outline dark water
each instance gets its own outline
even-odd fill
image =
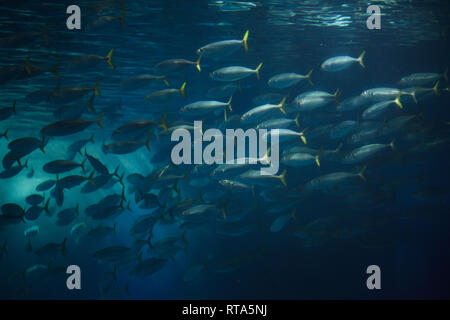
[[[437,96],[429,90],[418,96],[418,103],[402,96],[403,108],[376,119],[380,125],[401,115],[417,115],[393,135],[377,135],[370,142],[348,143],[349,136],[333,142],[328,135],[312,137],[313,130],[325,125],[335,125],[344,120],[357,120],[370,104],[352,112],[338,113],[334,102],[314,112],[300,113],[300,131],[308,127],[307,147],[332,151],[343,141],[343,146],[336,161],[323,159],[320,167],[287,168],[287,188],[277,180],[252,192],[226,192],[209,174],[214,167],[200,171],[192,165],[169,167],[167,173],[179,177],[150,187],[147,191],[160,196],[160,209],[140,209],[129,176],[138,172],[144,176],[170,163],[169,137],[158,126],[150,139],[150,152],[144,147],[133,153],[120,155],[102,152],[102,143],[112,143],[112,130],[129,121],[145,119],[158,121],[165,114],[169,128],[179,121],[203,120],[207,128],[225,128],[222,113],[190,117],[178,111],[184,105],[201,100],[227,101],[228,97],[213,99],[207,96],[208,89],[225,84],[211,79],[208,75],[219,68],[236,65],[253,68],[263,61],[260,81],[253,75],[241,81],[232,101],[233,110],[228,116],[241,115],[256,106],[251,99],[266,93],[279,93],[291,103],[298,94],[312,90],[341,91],[340,101],[375,87],[395,87],[400,78],[413,73],[426,72],[442,74],[449,64],[449,7],[445,1],[379,1],[382,15],[380,30],[367,30],[366,2],[301,1],[266,1],[259,3],[239,3],[231,1],[76,1],[81,8],[82,30],[69,31],[66,27],[68,1],[2,1],[0,5],[1,39],[16,39],[1,42],[0,67],[19,66],[12,75],[0,71],[0,108],[9,107],[16,100],[16,114],[0,122],[0,134],[8,128],[9,141],[0,139],[0,153],[3,158],[8,152],[8,142],[23,137],[41,137],[41,128],[60,119],[54,112],[64,105],[44,99],[38,102],[25,98],[32,92],[68,87],[92,87],[99,81],[100,96],[94,96],[95,115],[87,106],[93,92],[67,104],[84,109],[77,115],[85,119],[97,119],[103,110],[103,129],[94,124],[77,134],[50,138],[43,153],[38,149],[20,159],[29,163],[17,176],[0,180],[0,204],[15,203],[27,211],[26,197],[34,193],[38,184],[56,176],[43,171],[43,165],[51,160],[67,160],[67,148],[71,143],[94,135],[94,141],[85,148],[112,172],[119,165],[119,176],[123,174],[125,197],[122,210],[113,218],[96,220],[86,214],[85,209],[111,194],[121,195],[122,187],[114,176],[112,187],[82,194],[80,186],[64,191],[64,203],[60,207],[47,189],[44,194],[49,203],[49,214],[42,212],[37,220],[0,225],[0,244],[7,240],[7,253],[1,255],[0,298],[119,298],[145,299],[252,298],[256,299],[365,298],[449,298],[449,165],[450,119],[448,81],[441,77]],[[150,93],[167,88],[161,80],[141,88],[124,89],[121,84],[128,78],[142,74],[155,74],[154,65],[166,59],[180,58],[197,61],[197,48],[216,41],[241,38],[249,29],[248,52],[241,48],[228,57],[218,60],[202,59],[200,74],[193,65],[167,76],[171,88],[178,88],[186,81],[186,100],[180,94],[167,104],[151,104],[143,98]],[[93,255],[97,250],[114,245],[131,247],[134,239],[148,239],[150,230],[138,236],[129,233],[138,217],[155,211],[152,242],[185,234],[187,246],[170,255],[161,269],[146,277],[133,277],[130,271],[152,255],[145,246],[139,259],[138,250],[132,249],[128,265],[117,267],[116,280],[110,277],[116,263],[98,263]],[[310,193],[303,188],[313,178],[334,172],[358,172],[366,164],[366,181]],[[369,143],[390,143],[394,137],[397,144],[396,150],[357,165],[342,164],[340,159],[354,149]],[[179,211],[169,211],[170,206],[193,198],[190,208],[202,202],[198,194],[217,208],[206,220],[184,225]],[[311,68],[314,87],[303,81],[287,89],[268,88],[267,81],[274,75],[285,72],[307,73]],[[326,58],[344,55],[357,57],[365,50],[364,69],[357,64],[337,73],[321,71],[320,66]],[[98,226],[117,226],[114,235],[102,239],[72,238],[71,227],[84,221],[87,231]],[[104,57],[113,48],[114,70],[103,60],[93,67],[68,66],[68,61],[80,55],[95,54]],[[65,268],[69,265],[79,265],[82,272],[82,290],[67,290]],[[49,68],[58,63],[59,79],[50,71],[37,76],[14,77],[23,71],[28,56],[29,64]],[[229,222],[219,214],[225,202],[228,220],[243,216],[239,222],[244,231],[237,236],[218,234]],[[366,268],[374,264],[381,267],[381,290],[368,290]],[[67,226],[56,226],[56,213],[79,204],[79,215]],[[59,252],[49,259],[34,252],[48,243],[61,243],[66,238],[65,257]],[[290,219],[280,232],[269,232],[275,218],[291,213],[295,207],[296,219]],[[40,226],[40,233],[31,240],[33,253],[28,251],[24,230],[34,225]],[[126,7],[124,27],[117,19],[102,24],[96,23],[101,16],[118,17]],[[58,178],[72,174],[87,176],[94,168],[87,162],[85,174],[79,169],[62,174]],[[184,281],[186,271],[197,265],[200,271],[191,281]],[[35,274],[25,271],[38,263],[44,268]],[[270,199],[264,192],[280,188],[280,192]],[[105,109],[121,102],[124,109]],[[364,119],[352,133],[364,129]],[[214,202],[204,198],[212,194],[218,197]],[[81,162],[84,156],[77,154],[73,161]],[[288,147],[303,144],[296,139]],[[230,128],[249,127],[233,123]],[[307,236],[294,236],[301,229]],[[174,189],[174,182],[180,191],[179,198]],[[161,195],[169,190],[169,200]],[[147,135],[134,139],[144,142]],[[153,155],[160,150],[158,162]],[[422,88],[433,88],[434,82]]]

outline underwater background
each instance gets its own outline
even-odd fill
[[[41,128],[64,119],[101,119],[102,128],[94,122],[81,132],[65,136],[44,137],[45,153],[38,146],[26,155],[19,152],[9,165],[23,168],[17,174],[0,178],[0,205],[17,204],[24,212],[20,217],[4,208],[0,222],[0,295],[1,299],[312,299],[384,299],[450,298],[449,199],[450,96],[445,71],[449,64],[449,4],[445,1],[263,1],[258,3],[231,1],[33,1],[0,1],[0,135],[0,156],[8,159],[10,141],[26,137],[42,138]],[[378,128],[372,140],[349,143],[350,135],[366,130],[360,113],[371,104],[348,112],[338,112],[334,101],[320,110],[299,114],[300,130],[306,130],[307,147],[333,151],[343,142],[334,159],[323,159],[320,166],[286,169],[287,187],[275,180],[246,192],[225,191],[211,175],[211,169],[190,165],[170,166],[170,137],[158,124],[162,117],[168,127],[203,119],[205,127],[227,128],[222,112],[192,118],[178,111],[183,106],[199,100],[229,101],[229,94],[214,97],[209,89],[225,84],[211,79],[210,72],[229,65],[255,68],[262,62],[259,80],[253,75],[235,83],[231,109],[228,113],[229,127],[249,127],[231,122],[252,108],[265,103],[277,104],[285,95],[290,105],[298,94],[313,90],[340,91],[339,103],[372,87],[396,87],[400,78],[415,73],[435,73],[441,76],[434,92],[435,81],[418,89],[417,104],[406,95],[401,97],[404,106],[376,119]],[[64,191],[63,205],[58,204],[56,175],[43,171],[43,165],[54,160],[85,161],[85,151],[102,163],[110,173],[104,186],[92,192],[81,192],[88,179]],[[148,102],[147,95],[167,88],[162,78],[126,86],[127,80],[142,74],[156,74],[154,66],[162,61],[177,58],[193,62],[165,76],[171,88],[179,89],[185,81],[185,97],[177,92],[171,101]],[[105,145],[113,142],[112,131],[127,122],[146,119],[155,121],[150,133],[132,137],[142,148],[127,154],[105,153]],[[197,49],[214,41],[240,39],[248,29],[248,52],[242,48],[219,60],[201,58],[201,73],[196,69]],[[302,187],[314,178],[333,172],[358,172],[365,167],[365,181],[358,179],[347,185],[310,193]],[[342,164],[339,159],[358,147],[371,143],[389,144],[395,138],[396,148],[381,157],[356,165]],[[307,74],[310,69],[313,87],[306,80],[286,89],[269,88],[268,79],[285,71]],[[357,63],[340,72],[325,72],[319,67],[328,57],[345,56],[357,57],[365,50],[364,69]],[[110,195],[115,195],[111,216],[93,218],[85,210]],[[344,120],[359,121],[353,132],[338,141],[328,138],[329,129]],[[70,265],[80,266],[83,290],[67,290],[65,269]],[[382,271],[381,290],[366,289],[366,267],[377,264]],[[201,203],[212,204],[206,219],[184,221],[182,212]],[[81,8],[81,30],[66,29],[66,8],[74,3]],[[368,30],[366,8],[373,3],[381,8],[381,30]],[[408,114],[415,117],[393,133],[378,135],[389,120]],[[78,168],[58,175],[100,176],[95,160],[87,159],[85,171]],[[91,58],[92,66],[69,62],[86,54],[104,58],[114,48],[111,65],[104,59]],[[80,206],[68,224],[57,225],[59,211]],[[114,246],[130,249],[104,259],[99,258],[98,250]],[[91,141],[69,157],[69,145],[94,135]],[[83,94],[65,97],[60,88],[87,88]],[[153,214],[142,232],[135,232],[142,216]],[[270,231],[278,217],[290,217],[293,211],[296,217],[283,219],[279,232]],[[26,201],[33,194],[43,195],[45,200],[35,206]],[[106,235],[88,236],[89,232],[98,227],[109,227]],[[145,193],[155,195],[136,202],[141,184],[146,184]],[[29,240],[23,232],[33,226],[39,226],[39,233]],[[277,101],[255,100],[259,95],[275,92]],[[44,191],[36,191],[37,185],[52,179],[55,185]],[[36,217],[26,213],[32,206],[42,207]],[[162,245],[155,260],[149,260],[157,243]],[[79,223],[80,234],[74,237],[72,230]],[[288,146],[303,146],[300,138]],[[92,89],[99,81],[98,94]],[[15,113],[9,109],[16,100]],[[281,162],[278,174],[286,167]]]

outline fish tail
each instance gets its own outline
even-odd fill
[[[291,211],[291,216],[293,220],[296,220],[297,219],[296,214],[296,208],[293,208],[292,213]]]
[[[285,187],[287,187],[286,177],[287,169],[284,169],[284,170],[279,177],[280,180]]]
[[[52,73],[58,78],[60,78],[60,75],[58,71],[60,64],[61,63],[56,63],[52,68]]]
[[[16,109],[16,99],[15,101],[14,99],[12,109],[15,116],[17,114]]]
[[[167,79],[167,76],[165,75],[163,75],[162,78],[163,81],[168,88],[170,85],[170,84]]]
[[[180,92],[183,97],[186,98],[187,98],[185,90],[186,86],[186,82],[184,82],[180,88]]]
[[[364,181],[368,181],[367,180],[364,174],[367,168],[367,166],[365,166],[358,172],[358,176]]]
[[[399,92],[395,100],[394,101],[397,106],[401,109],[403,109],[403,106],[400,100],[400,98],[402,94],[402,92]]]
[[[106,60],[109,66],[113,69],[115,69],[115,67],[112,61],[112,57],[114,50],[114,48],[112,48],[109,52],[106,57]]]
[[[224,121],[227,122],[227,113],[225,108],[224,111]]]
[[[283,114],[286,114],[286,112],[284,108],[284,107],[287,97],[284,97],[282,100],[277,106]]]
[[[95,85],[93,88],[94,91],[97,96],[100,96],[101,95],[99,90],[98,89],[99,86],[101,82],[101,80],[99,80]]]
[[[164,113],[160,121],[160,124],[162,128],[166,131],[168,131],[168,128],[166,122],[165,122],[167,115],[168,114]]]
[[[320,167],[320,162],[319,155],[316,155],[315,157],[315,161],[318,167]]]
[[[395,143],[395,139],[396,141],[395,136],[390,143],[389,145],[392,149],[394,152],[396,150]]]
[[[93,179],[94,173],[94,171],[92,171],[90,175],[89,175],[87,179],[88,179],[93,186],[95,183]]]
[[[9,141],[8,134],[7,136],[8,132],[8,130],[7,128],[3,134],[2,133],[0,137],[5,137],[6,140]]]
[[[436,95],[440,95],[439,90],[439,85],[440,81],[437,81],[435,85],[432,89],[432,90]]]
[[[101,113],[97,119],[96,118],[96,122],[99,126],[99,127],[103,128],[104,127],[101,121],[104,115],[104,113]]]
[[[149,143],[151,139],[151,135],[149,135],[146,140],[145,143],[145,147],[146,147],[149,152],[150,150],[150,148]]]
[[[313,69],[311,69],[305,77],[307,79],[311,86],[312,86],[314,85],[311,79],[311,75],[313,71]]]
[[[341,150],[343,146],[343,145],[342,141],[335,150],[334,152],[337,153],[339,153]]]
[[[337,105],[341,104],[339,102],[339,98],[341,94],[340,90],[338,87],[333,95],[335,100],[336,105]]]
[[[262,61],[257,67],[255,70],[256,76],[259,81],[260,79],[260,75],[259,71],[261,68],[263,64]]]
[[[40,147],[40,149],[44,154],[45,152],[45,136],[42,136],[42,140],[39,149]]]
[[[200,63],[202,56],[201,54],[195,64],[196,67],[199,72],[201,72],[201,68]]]
[[[301,132],[299,134],[300,138],[304,144],[307,144],[307,140],[305,135],[308,130],[308,128],[305,129]]]
[[[227,203],[224,203],[221,207],[221,212],[224,219],[227,219],[227,213],[226,209]]]
[[[416,94],[416,88],[410,93],[412,94],[410,94],[413,99],[416,105],[417,103],[418,105],[418,102]]]
[[[44,209],[47,215],[50,216],[49,204],[50,198],[48,199],[47,200],[45,204]]]
[[[126,9],[125,7],[119,17],[119,20],[123,28],[126,26],[125,23],[125,19],[124,19],[125,17]]]
[[[232,110],[231,101],[232,103],[232,97],[231,95],[227,103],[230,113]]]
[[[363,69],[364,68],[365,68],[364,62],[363,61],[366,51],[363,51],[357,60]]]
[[[242,41],[244,46],[245,51],[248,51],[248,41],[249,31],[248,29],[245,33]]]
[[[300,128],[299,118],[300,114],[298,112],[294,120],[295,124],[297,127],[298,128]]]
[[[94,106],[95,94],[92,94],[92,95],[89,101],[89,109],[95,114],[97,114],[97,112]]]
[[[119,171],[120,163],[115,169],[112,175],[118,177],[116,178],[120,178],[118,174],[118,169]]]
[[[87,157],[85,157],[83,161],[80,163],[80,167],[82,168],[83,173],[85,173],[85,163],[87,159]]]

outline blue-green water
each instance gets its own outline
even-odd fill
[[[66,25],[68,1],[3,1],[0,5],[0,135],[0,152],[6,177],[0,179],[0,245],[6,242],[7,251],[1,250],[0,298],[55,298],[194,299],[239,298],[256,299],[367,298],[449,298],[449,225],[449,100],[448,81],[444,73],[448,65],[448,3],[437,1],[376,1],[381,9],[381,30],[367,30],[366,1],[266,1],[259,3],[227,1],[80,1],[82,30],[67,30]],[[276,178],[261,185],[232,172],[220,178],[242,183],[244,191],[225,189],[212,172],[218,165],[170,165],[171,135],[158,123],[164,116],[169,132],[181,124],[192,125],[192,120],[202,120],[204,128],[252,128],[270,118],[294,119],[298,113],[299,126],[292,122],[289,128],[297,133],[305,130],[306,147],[298,137],[280,145],[280,154],[298,146],[313,149],[302,153],[320,157],[320,168],[313,162],[303,167],[292,167],[281,161],[279,175],[286,169],[286,187]],[[178,89],[186,81],[185,98],[176,89],[172,100],[153,101],[146,96],[168,88],[162,80],[129,83],[134,76],[159,74],[155,66],[166,59],[185,59],[196,63],[198,48],[220,40],[241,40],[248,29],[248,52],[243,44],[231,55],[217,59],[202,56],[200,73],[192,63],[166,75],[170,88]],[[402,87],[402,110],[393,103],[388,111],[371,120],[362,113],[376,102],[369,99],[349,112],[339,109],[347,99],[377,87],[398,88],[400,78],[416,73],[434,73],[434,80]],[[228,101],[230,93],[215,95],[209,89],[227,84],[210,78],[210,73],[223,67],[242,66],[254,69],[262,62],[259,81],[255,74],[234,83],[232,106],[225,123],[222,110],[195,115],[179,111],[184,105],[203,100]],[[63,178],[72,175],[102,177],[102,172],[88,158],[83,172],[79,167],[58,175],[58,183],[43,192],[35,191],[38,184],[57,176],[44,170],[44,164],[56,160],[84,161],[84,148],[108,168],[107,182],[88,194],[82,188],[97,187],[86,179],[78,187],[57,189]],[[7,144],[24,136],[42,139],[42,127],[64,119],[100,119],[103,127],[94,123],[80,132],[64,136],[45,134],[43,152],[37,146],[26,155]],[[338,88],[341,95],[313,111],[304,111],[295,101],[298,94],[319,90],[334,93]],[[240,117],[254,107],[267,103],[277,104],[285,96],[287,115],[275,110],[252,124],[245,124]],[[374,143],[389,144],[394,140],[395,148],[387,147],[378,155],[350,165],[344,160],[354,149]],[[322,61],[335,56],[357,57],[365,50],[364,69],[356,62],[338,73],[321,70]],[[274,75],[290,72],[306,75],[312,69],[312,87],[305,79],[286,89],[271,88],[267,81]],[[356,173],[351,179],[313,191],[310,186],[313,179],[336,172]],[[120,126],[134,120],[155,120],[148,130],[133,132],[123,139],[112,132]],[[80,265],[82,290],[67,290],[65,272],[68,265]],[[139,143],[139,150],[126,154],[105,153],[105,146],[120,140]],[[381,290],[366,289],[366,267],[374,264],[381,267]],[[112,246],[127,247],[113,262],[99,262],[97,251]],[[36,193],[50,202],[36,219],[26,198]],[[78,214],[64,226],[58,225],[58,212],[79,205]],[[330,132],[345,120],[354,121],[352,131],[334,140]],[[76,59],[90,54],[105,57],[113,48],[112,67],[104,60],[89,59],[92,65],[77,63]],[[66,87],[93,88],[97,82],[100,96],[90,89],[79,96],[68,96]],[[94,136],[77,154],[68,152],[69,144]],[[204,204],[209,209],[191,221],[185,211]],[[39,254],[47,243],[62,243],[66,237],[66,247],[58,246],[47,256]],[[105,237],[87,236],[98,227],[110,227],[110,234]],[[144,276],[135,273],[149,262],[161,264]],[[23,231],[37,224],[40,232],[28,242]],[[8,215],[11,203],[22,207],[23,215]],[[10,167],[25,166],[18,174],[8,178]],[[286,217],[278,232],[272,232],[279,217]],[[82,224],[80,236],[70,233],[75,224]],[[116,200],[91,207],[112,194]],[[151,222],[136,233],[144,216]],[[260,98],[267,93],[277,94],[271,101]],[[365,167],[364,179],[355,175]],[[410,92],[416,92],[417,104],[411,97]],[[144,145],[149,136],[149,152]],[[63,189],[64,199],[57,195]]]

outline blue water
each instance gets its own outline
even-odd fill
[[[341,91],[341,101],[374,87],[396,87],[399,78],[418,72],[443,73],[449,64],[449,5],[442,1],[389,1],[381,2],[381,30],[367,30],[366,1],[329,1],[266,1],[259,3],[224,1],[139,1],[76,1],[81,10],[82,30],[67,30],[66,23],[68,1],[3,1],[0,5],[0,39],[29,35],[24,41],[0,42],[0,68],[28,63],[48,68],[59,63],[59,79],[51,72],[19,79],[0,72],[0,107],[9,107],[16,100],[16,114],[0,122],[0,135],[8,128],[8,139],[0,138],[0,154],[2,158],[8,153],[8,142],[23,137],[41,137],[40,129],[58,119],[53,112],[63,105],[46,100],[33,102],[26,98],[31,92],[68,87],[92,87],[100,80],[100,96],[94,96],[95,116],[87,107],[80,117],[95,120],[105,108],[122,103],[123,109],[103,114],[103,129],[94,124],[81,132],[68,136],[50,138],[44,154],[38,149],[20,159],[29,163],[17,176],[0,180],[0,204],[15,203],[27,211],[26,197],[34,193],[38,184],[56,176],[43,171],[43,165],[52,160],[66,160],[66,148],[73,142],[94,136],[95,143],[86,144],[87,152],[99,159],[111,172],[119,165],[119,175],[124,174],[125,202],[119,216],[99,221],[86,216],[85,209],[108,195],[122,193],[122,186],[117,182],[110,188],[86,194],[80,192],[83,185],[64,191],[64,203],[59,207],[48,189],[43,195],[50,199],[49,215],[43,212],[37,220],[0,226],[0,244],[7,240],[7,253],[1,256],[0,297],[4,299],[19,298],[45,299],[50,298],[77,299],[117,298],[130,299],[324,299],[361,298],[372,299],[449,298],[449,193],[449,96],[447,80],[441,77],[438,94],[419,95],[417,105],[408,97],[402,98],[404,108],[376,119],[381,125],[399,115],[417,115],[395,135],[377,137],[369,143],[388,143],[395,137],[397,149],[375,161],[355,165],[323,160],[320,167],[287,168],[287,188],[278,181],[245,193],[225,192],[207,171],[196,171],[193,165],[169,168],[169,173],[180,177],[148,190],[156,195],[177,181],[180,199],[171,190],[175,202],[193,198],[193,205],[201,203],[198,194],[219,193],[220,199],[211,203],[218,208],[226,201],[228,218],[249,211],[242,222],[246,231],[238,236],[222,235],[217,232],[228,221],[212,212],[213,219],[183,226],[179,216],[165,213],[152,228],[152,242],[185,233],[187,246],[168,259],[160,270],[146,277],[133,277],[129,272],[139,263],[138,252],[132,251],[129,265],[118,268],[116,279],[111,279],[114,263],[98,263],[93,254],[100,249],[115,245],[132,247],[131,227],[138,217],[155,211],[139,209],[128,176],[137,172],[145,176],[171,162],[169,151],[156,163],[154,153],[171,143],[160,127],[150,141],[150,152],[144,147],[133,153],[120,155],[102,152],[102,144],[114,142],[110,135],[119,125],[135,120],[148,119],[159,121],[164,113],[169,127],[179,121],[203,120],[207,128],[223,128],[223,114],[208,114],[195,119],[177,111],[186,104],[201,100],[215,100],[206,96],[209,89],[224,84],[208,77],[211,72],[223,67],[237,65],[254,69],[263,61],[260,81],[253,75],[237,83],[240,87],[233,96],[233,110],[227,117],[241,115],[256,106],[252,100],[262,94],[275,92],[287,97],[290,104],[299,93],[314,90]],[[186,99],[179,95],[169,103],[162,105],[148,103],[143,97],[166,88],[161,80],[140,89],[126,90],[121,84],[128,78],[142,74],[155,74],[154,66],[162,60],[180,58],[197,61],[197,48],[216,41],[242,38],[249,29],[248,52],[241,48],[228,57],[219,60],[201,59],[201,73],[191,66],[167,76],[171,88],[178,88],[186,81]],[[337,113],[334,101],[321,110],[300,115],[301,129],[307,128],[308,148],[333,150],[343,141],[342,155],[367,143],[349,144],[347,138],[332,142],[327,135],[314,138],[310,132],[324,124],[334,125],[344,120],[359,120],[365,107],[351,112]],[[357,181],[354,188],[308,193],[302,188],[313,178],[337,171],[356,172],[366,165],[366,182]],[[270,89],[266,82],[274,75],[285,72],[307,73],[311,68],[314,87],[303,81],[288,89]],[[357,63],[346,70],[334,73],[322,71],[319,66],[326,58],[343,55],[358,57],[365,49],[364,70]],[[103,239],[76,239],[70,235],[71,226],[84,220],[87,224],[86,231],[97,226],[117,226],[114,235]],[[74,57],[91,54],[105,56],[113,48],[114,70],[104,61],[84,69],[67,65]],[[81,290],[67,290],[65,267],[77,264],[81,269]],[[61,243],[66,238],[65,256],[58,253],[52,259],[40,257],[34,252],[48,243]],[[374,264],[381,267],[381,290],[368,290],[366,268]],[[80,205],[80,214],[67,226],[56,226],[56,213]],[[295,206],[297,219],[289,221],[279,233],[269,232],[276,217],[291,213]],[[39,235],[31,240],[32,252],[28,252],[24,230],[33,225],[40,226]],[[205,263],[193,281],[183,281],[188,268]],[[296,231],[317,221],[321,225],[302,238],[294,235]],[[124,26],[117,20],[95,25],[101,16],[119,17],[125,7]],[[42,274],[28,277],[24,271],[38,263],[46,267]],[[442,139],[443,143],[423,152],[413,152],[414,148]],[[263,193],[275,188],[284,188],[272,202]],[[88,106],[90,93],[68,105]],[[75,174],[86,175],[94,169],[88,162],[86,173],[76,169],[59,177]],[[145,245],[140,260],[151,257]],[[271,214],[269,210],[281,205],[287,207]],[[82,162],[83,156],[77,155],[73,161]],[[148,239],[149,232],[136,238]],[[362,197],[352,203],[353,195]],[[303,146],[299,139],[294,145]]]

